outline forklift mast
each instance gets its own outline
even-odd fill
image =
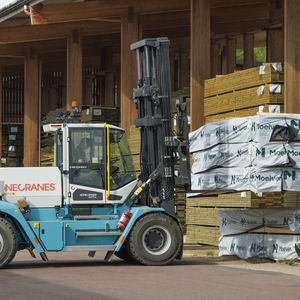
[[[189,158],[188,135],[189,131],[186,113],[186,103],[176,103],[176,122],[177,132],[174,132],[173,127],[174,118],[173,118],[171,94],[170,72],[169,49],[170,41],[166,38],[155,38],[142,40],[131,45],[131,50],[136,50],[137,64],[137,73],[138,77],[137,88],[133,90],[133,100],[138,110],[138,117],[135,122],[136,127],[140,129],[140,133],[141,147],[140,151],[141,157],[141,170],[140,179],[145,183],[141,187],[145,187],[141,199],[142,204],[150,206],[157,205],[163,208],[171,215],[175,215],[174,196],[174,190],[175,186],[182,186],[189,190],[190,184],[190,163]],[[179,169],[175,171],[175,166],[179,165]]]

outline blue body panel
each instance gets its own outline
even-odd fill
[[[14,220],[16,220],[18,224],[20,229],[23,233],[24,234],[25,232],[24,238],[25,240],[29,240],[38,252],[44,252],[44,250],[41,245],[41,244],[36,242],[35,238],[37,238],[33,231],[26,220],[24,216],[16,205],[11,204],[3,201],[0,201],[0,212],[2,212],[6,214],[11,216]]]
[[[28,244],[32,244],[37,252],[60,251],[66,251],[66,246],[84,246],[115,245],[115,251],[119,251],[135,223],[141,216],[150,213],[161,212],[165,211],[161,208],[151,208],[146,206],[129,208],[128,206],[124,205],[117,207],[110,206],[94,208],[91,209],[91,215],[107,215],[107,218],[96,219],[76,219],[69,215],[67,208],[61,208],[57,210],[54,208],[34,208],[28,213],[24,215],[17,206],[0,200],[0,211],[11,216],[15,220],[16,220],[23,235]],[[131,217],[123,233],[116,227],[124,211],[129,209],[131,213]],[[94,235],[95,232],[112,232],[112,234],[104,235]],[[111,215],[118,215],[118,218],[108,217]],[[87,234],[80,234],[82,232]]]

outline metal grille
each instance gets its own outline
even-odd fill
[[[4,75],[2,81],[3,79],[2,109],[2,122],[12,124],[22,124],[24,121],[24,74],[12,74],[10,75]]]

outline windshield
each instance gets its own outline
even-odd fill
[[[136,174],[134,164],[129,145],[128,140],[124,132],[119,130],[110,129],[109,133],[110,149],[110,184],[112,190],[117,189],[136,179]]]

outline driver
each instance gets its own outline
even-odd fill
[[[80,142],[76,148],[73,148],[72,159],[73,163],[86,163],[88,162],[87,155],[86,151],[88,146],[90,145],[90,142],[88,138],[82,138]]]

